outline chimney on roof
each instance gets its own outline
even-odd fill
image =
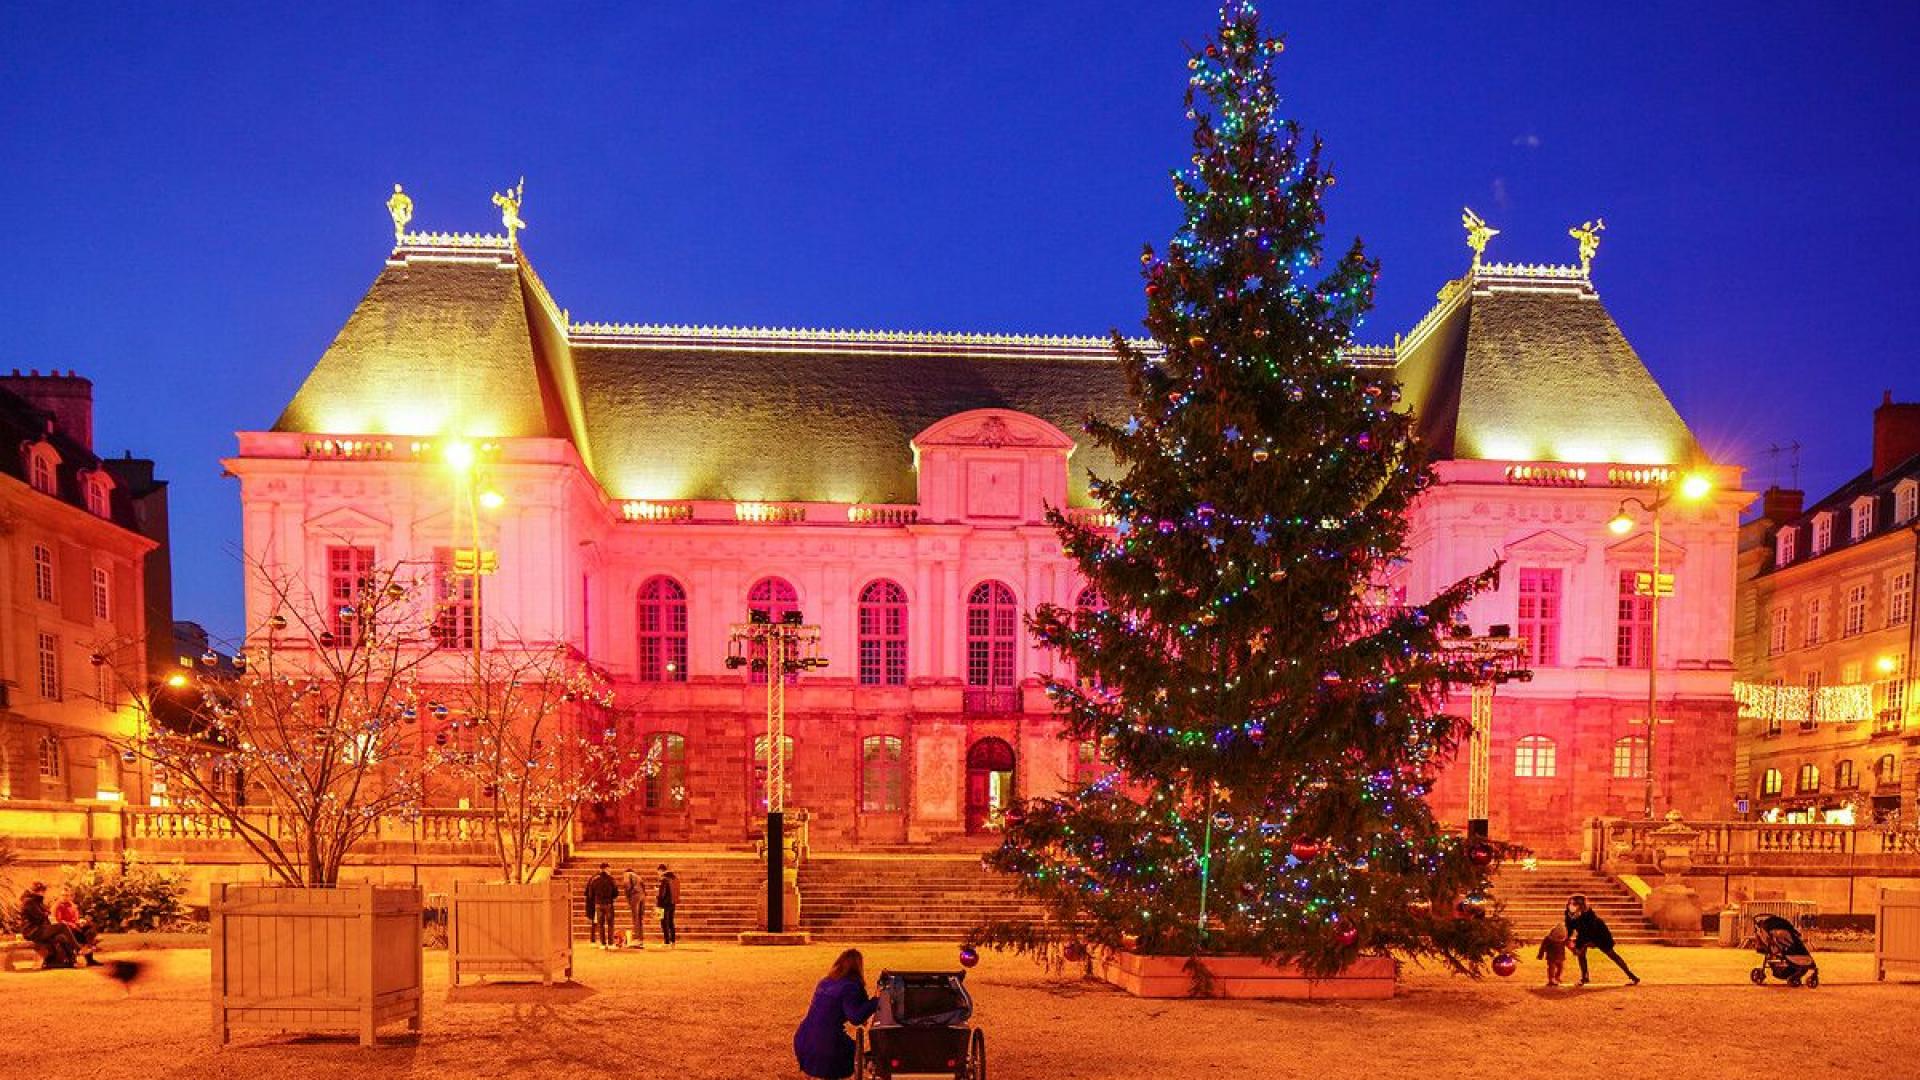
[[[52,416],[54,429],[91,451],[93,431],[93,402],[91,381],[70,371],[63,375],[54,370],[42,376],[36,369],[24,377],[16,369],[11,376],[0,376],[0,387],[17,395]]]
[[[1877,480],[1908,459],[1920,453],[1920,402],[1896,403],[1889,389],[1884,393],[1882,403],[1874,412],[1873,476]]]
[[[1781,524],[1798,517],[1802,513],[1804,505],[1804,491],[1771,486],[1763,493],[1762,512],[1761,517],[1775,524]]]

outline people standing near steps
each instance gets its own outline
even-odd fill
[[[677,875],[664,864],[659,864],[659,881],[656,894],[656,906],[660,913],[663,942],[670,947],[677,945],[677,932],[675,924],[675,913],[680,897],[680,883]]]
[[[634,947],[644,949],[644,883],[637,871],[630,866],[625,870],[621,884],[622,893],[626,901],[630,916]]]
[[[1582,894],[1573,894],[1568,900],[1564,917],[1564,923],[1569,935],[1569,946],[1574,951],[1580,971],[1579,985],[1586,985],[1589,981],[1587,954],[1589,948],[1595,949],[1614,962],[1627,977],[1630,985],[1636,985],[1641,981],[1615,951],[1613,937],[1606,923],[1588,904],[1587,898]]]
[[[615,909],[620,889],[609,869],[609,864],[602,862],[597,874],[589,880],[585,888],[585,902],[590,924],[590,943],[598,943],[604,948],[611,948],[614,944]]]

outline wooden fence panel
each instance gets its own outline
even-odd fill
[[[1884,980],[1890,973],[1920,975],[1920,890],[1905,890],[1882,887],[1880,891],[1876,925],[1875,969],[1877,980]]]
[[[457,986],[466,975],[517,975],[538,977],[549,986],[555,979],[572,977],[571,900],[570,886],[564,881],[549,881],[523,885],[456,881],[449,903],[449,958],[451,983]]]

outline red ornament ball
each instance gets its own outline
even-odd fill
[[[1467,847],[1467,856],[1472,865],[1476,867],[1485,868],[1493,863],[1495,856],[1495,850],[1491,844],[1483,840],[1476,840]]]
[[[1491,965],[1494,973],[1501,977],[1510,977],[1516,972],[1518,965],[1518,959],[1511,953],[1502,952],[1494,958]]]
[[[970,969],[977,965],[979,958],[978,952],[972,945],[964,945],[959,951],[958,960],[962,967]]]
[[[1336,933],[1336,941],[1343,947],[1351,947],[1356,944],[1359,938],[1359,931],[1357,927],[1349,923],[1341,923]]]
[[[1310,861],[1315,858],[1321,853],[1322,847],[1318,841],[1310,839],[1301,839],[1293,842],[1289,851],[1293,857],[1303,862]]]

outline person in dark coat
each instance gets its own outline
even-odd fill
[[[862,955],[857,949],[847,949],[838,957],[825,977],[816,986],[806,1015],[794,1034],[793,1045],[799,1067],[806,1076],[820,1080],[844,1080],[853,1076],[856,1046],[846,1030],[846,1024],[863,1024],[878,1008],[878,998],[867,995]]]
[[[675,921],[675,914],[680,897],[680,884],[677,875],[664,864],[659,864],[659,882],[656,895],[656,906],[660,914],[663,941],[666,946],[677,946],[677,931]]]
[[[585,888],[585,902],[590,924],[590,943],[597,943],[609,948],[614,945],[614,925],[619,886],[611,874],[607,863],[602,863],[597,874],[589,880]]]
[[[69,968],[74,966],[81,948],[71,929],[53,918],[47,906],[45,883],[35,881],[23,896],[20,911],[23,938],[44,950],[43,968]],[[99,965],[98,961],[89,953],[86,960],[90,966]]]
[[[1590,982],[1586,951],[1590,948],[1595,949],[1614,962],[1627,977],[1630,985],[1637,985],[1640,981],[1614,949],[1614,939],[1606,923],[1588,905],[1586,897],[1582,894],[1574,894],[1569,898],[1563,921],[1570,937],[1569,946],[1574,951],[1580,971],[1579,985]]]

